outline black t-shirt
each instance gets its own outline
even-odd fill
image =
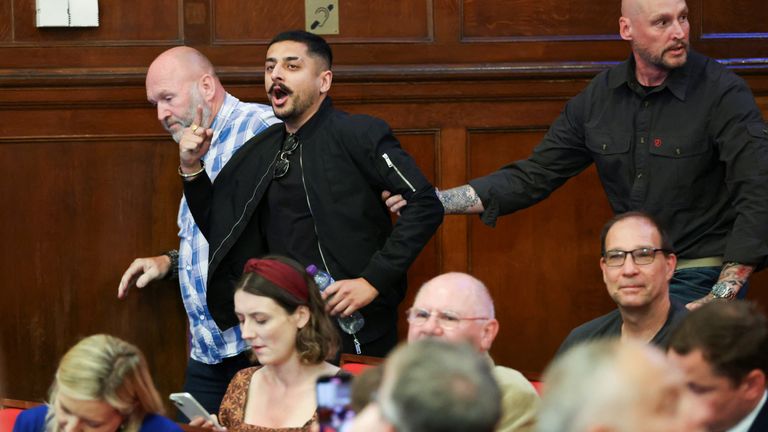
[[[266,194],[266,201],[262,203],[261,210],[262,230],[265,234],[270,254],[284,255],[293,259],[305,266],[315,263],[318,267],[323,268],[318,246],[318,242],[313,218],[308,203],[302,178],[301,153],[303,144],[299,143],[298,147],[292,152],[285,154],[289,163],[289,168],[284,176],[272,179]]]
[[[609,313],[579,326],[571,331],[558,350],[556,356],[559,356],[573,346],[586,341],[597,339],[620,337],[623,321],[619,309],[615,309]],[[666,350],[671,334],[678,323],[688,312],[684,305],[679,303],[674,300],[670,300],[670,308],[666,322],[653,338],[650,343],[664,350]]]

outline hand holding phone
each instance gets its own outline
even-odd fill
[[[197,417],[201,417],[208,421],[210,421],[216,429],[224,429],[217,421],[216,417],[207,412],[191,394],[186,392],[174,393],[169,396],[169,398],[180,411],[191,420]]]
[[[317,404],[317,410],[320,427],[320,432],[343,432],[349,429],[354,413],[350,406],[351,400],[351,388],[352,376],[346,374],[341,375],[325,376],[319,377],[316,384]]]

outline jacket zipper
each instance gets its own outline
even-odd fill
[[[267,176],[274,169],[274,165],[280,152],[278,151],[266,171],[259,180],[259,181],[252,191],[252,195],[246,203],[240,215],[231,228],[229,232],[210,255],[209,264],[214,261],[216,256],[219,252],[225,243],[232,235],[239,224],[244,221],[245,213],[247,212],[248,208],[254,200],[258,190]]]
[[[314,215],[311,205],[305,181],[303,166],[303,146],[300,142],[299,147],[299,154],[300,158],[299,161],[301,169],[301,176],[302,184],[304,189],[306,202],[311,215],[312,215],[313,225],[314,230],[317,240],[317,245],[318,249],[323,265],[330,276],[335,280],[336,280],[327,264],[322,248],[320,244],[320,240]]]
[[[386,153],[383,153],[382,156],[386,163],[389,168],[393,168],[398,175],[405,183],[411,190],[415,194],[416,190],[412,184],[406,178],[397,167],[392,162],[389,157]]]

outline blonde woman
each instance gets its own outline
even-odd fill
[[[14,432],[64,432],[87,431],[110,432],[142,432],[181,431],[180,427],[170,420],[162,417],[163,405],[149,373],[144,357],[138,348],[116,337],[101,334],[87,337],[74,346],[62,357],[51,388],[49,404],[28,410],[20,414],[14,427]]]

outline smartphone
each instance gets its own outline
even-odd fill
[[[350,430],[350,426],[355,413],[351,408],[351,385],[353,377],[347,373],[342,375],[324,376],[318,378],[316,385],[317,407],[318,418],[320,426],[320,432],[344,432]]]
[[[215,427],[221,429],[221,426],[215,418],[208,413],[190,393],[184,392],[182,393],[174,393],[170,394],[169,398],[180,411],[191,420],[197,417],[202,417],[212,422]]]

